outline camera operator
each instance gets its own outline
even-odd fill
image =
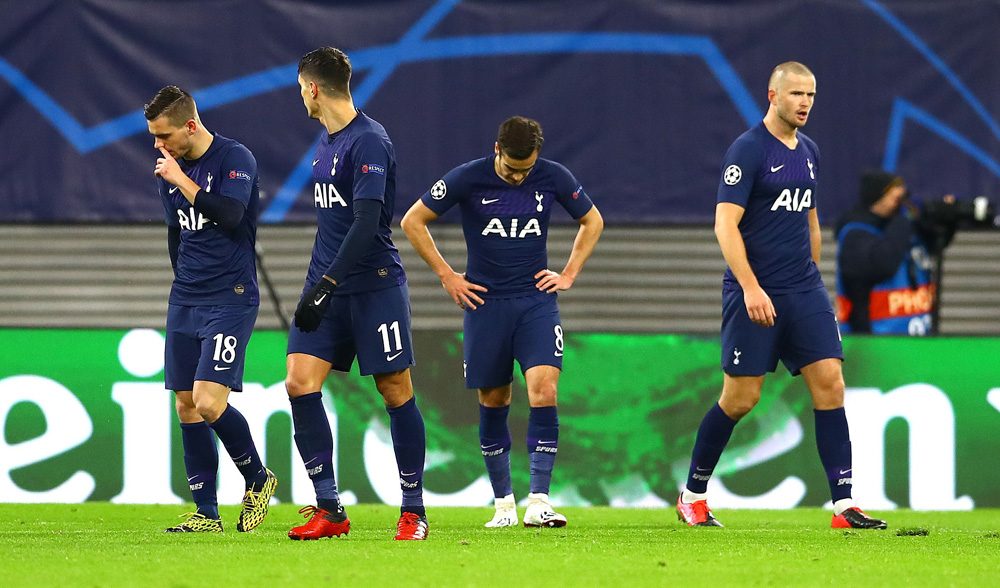
[[[950,242],[955,230],[954,224],[936,222],[921,215],[919,209],[909,201],[903,178],[878,170],[864,171],[861,178],[859,202],[837,224],[837,313],[842,333],[857,333],[925,335],[931,332],[934,304],[937,288],[932,255],[940,253]],[[942,201],[950,204],[954,202],[953,196],[946,196]]]

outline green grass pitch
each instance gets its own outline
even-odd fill
[[[288,541],[287,530],[303,521],[294,506],[275,505],[259,529],[247,534],[235,532],[236,506],[222,507],[226,532],[220,535],[164,534],[162,529],[177,522],[183,507],[89,503],[70,505],[0,504],[0,587],[146,586],[195,587],[361,586],[375,588],[430,586],[494,586],[506,588],[545,586],[857,586],[996,586],[1000,580],[1000,511],[942,512],[880,512],[891,524],[887,531],[847,531],[829,529],[830,513],[808,508],[783,511],[715,511],[727,528],[688,528],[678,523],[673,509],[564,508],[570,524],[564,529],[486,529],[481,525],[492,516],[492,508],[431,508],[429,540],[409,543],[392,541],[399,510],[389,506],[359,505],[348,508],[353,527],[348,537],[306,542]]]

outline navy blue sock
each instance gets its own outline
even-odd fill
[[[481,448],[489,478],[496,498],[502,498],[513,493],[511,478],[510,459],[510,452],[512,441],[507,422],[510,406],[498,407],[487,407],[480,405],[480,422],[479,429]]]
[[[390,427],[394,451],[399,470],[402,495],[401,513],[410,512],[425,516],[422,491],[422,483],[425,455],[425,429],[423,420],[415,402],[415,397],[400,406],[393,408],[387,407],[386,409],[390,417]]]
[[[833,502],[851,498],[852,490],[852,451],[848,425],[845,409],[842,407],[834,410],[814,410],[817,445],[821,461],[827,476]]]
[[[529,457],[530,476],[529,491],[533,493],[541,493],[548,494],[555,460],[558,448],[558,439],[559,425],[556,406],[530,408],[527,436],[527,446]]]
[[[733,430],[738,421],[732,419],[722,410],[717,402],[707,413],[701,423],[696,438],[691,460],[686,488],[691,492],[702,494],[707,491],[707,484],[731,436]]]
[[[262,484],[266,479],[266,473],[251,436],[247,422],[241,413],[228,404],[226,409],[215,422],[209,424],[221,441],[245,480],[248,490],[252,484]]]
[[[322,394],[318,391],[290,399],[294,431],[294,441],[315,489],[317,500],[317,506],[331,512],[336,512],[340,505],[339,498],[332,461],[333,451],[333,438],[328,418],[322,400]]]
[[[181,423],[182,440],[184,451],[184,461],[189,487],[198,512],[210,518],[218,519],[217,483],[218,455],[215,435],[207,424],[203,421],[195,423]]]

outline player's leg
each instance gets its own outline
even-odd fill
[[[246,349],[257,314],[257,306],[233,306],[199,307],[196,312],[200,315],[201,352],[192,395],[197,411],[215,432],[245,480],[246,488],[237,526],[238,532],[250,531],[262,522],[268,510],[268,503],[276,488],[277,478],[263,464],[251,435],[246,419],[236,408],[228,404],[229,391],[242,391]]]
[[[792,312],[786,312],[793,321],[789,325],[782,360],[793,375],[802,374],[813,399],[817,448],[827,477],[834,506],[833,527],[886,528],[884,521],[873,519],[854,507],[852,497],[852,450],[847,419],[844,407],[844,382],[842,372],[843,351],[832,306],[824,288],[817,288],[813,291],[787,296],[793,301]]]
[[[167,532],[223,532],[223,527],[219,516],[216,489],[218,457],[215,435],[196,409],[192,395],[192,390],[200,354],[200,344],[198,340],[193,308],[169,304],[167,322],[165,352],[165,383],[167,388],[175,390],[175,406],[180,424],[186,474],[197,512],[184,514],[186,521],[166,529]]]
[[[543,527],[561,527],[566,525],[566,518],[553,510],[549,500],[549,492],[554,465],[558,449],[559,426],[557,406],[557,390],[564,349],[564,338],[555,295],[541,294],[516,300],[525,306],[517,314],[521,316],[513,337],[514,355],[525,375],[530,410],[526,442],[530,468],[529,503],[523,520],[524,526]]]
[[[800,368],[813,399],[817,448],[827,477],[835,512],[831,524],[835,528],[885,529],[887,525],[884,521],[872,518],[855,506],[852,497],[852,448],[844,404],[844,384],[840,359],[828,357]]]
[[[397,287],[352,295],[350,313],[360,374],[372,375],[390,418],[390,429],[402,493],[401,515],[397,527],[396,540],[421,540],[427,537],[428,527],[423,500],[423,477],[426,439],[423,419],[414,397],[409,368],[414,362],[413,356],[408,289],[405,284]]]
[[[728,291],[723,293],[723,317],[721,333],[721,360],[724,373],[723,388],[719,401],[710,408],[700,424],[693,449],[688,478],[677,504],[678,518],[691,526],[722,526],[714,516],[707,503],[707,485],[738,421],[751,411],[759,400],[764,374],[775,369],[777,364],[776,348],[781,326],[763,327],[755,324],[749,319],[741,291]],[[779,310],[779,322],[782,314]]]
[[[423,500],[423,476],[426,443],[424,421],[415,401],[409,369],[374,375],[377,390],[381,395],[390,419],[390,430],[397,464],[402,495],[399,520],[395,540],[423,540],[427,537],[428,527]]]
[[[474,310],[466,308],[463,321],[463,351],[466,388],[478,389],[480,420],[479,432],[480,448],[494,495],[495,514],[484,526],[491,528],[515,526],[518,522],[516,503],[511,481],[510,454],[512,442],[508,424],[514,361],[512,340],[514,327],[519,318],[508,299],[492,299]]]
[[[765,376],[732,376],[724,373],[723,390],[719,401],[710,408],[699,426],[692,454],[686,486],[679,498],[677,508],[679,518],[690,526],[722,526],[714,516],[707,503],[707,485],[737,423],[757,405]]]
[[[511,398],[511,384],[496,387],[480,388],[478,393],[479,399],[480,421],[479,429],[481,450],[490,482],[494,492],[495,515],[484,525],[488,528],[510,527],[518,525],[518,519],[511,478],[510,455],[512,440],[508,425],[508,420]]]
[[[341,503],[333,467],[334,445],[330,423],[322,398],[322,386],[331,369],[348,371],[354,359],[354,344],[350,333],[348,297],[340,296],[333,299],[318,329],[310,333],[303,333],[293,325],[289,333],[286,386],[291,406],[295,444],[314,488],[317,504],[307,506],[300,510],[308,520],[305,524],[291,529],[288,534],[293,540],[307,540],[346,535],[350,530],[350,521]]]

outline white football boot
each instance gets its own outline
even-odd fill
[[[484,524],[486,528],[509,527],[518,525],[518,517],[516,507],[516,502],[512,493],[502,498],[495,498],[494,503],[496,511],[491,521]]]
[[[564,527],[567,523],[566,517],[555,512],[549,503],[549,498],[547,494],[537,493],[530,493],[527,498],[529,502],[524,516],[523,523],[525,527]]]

